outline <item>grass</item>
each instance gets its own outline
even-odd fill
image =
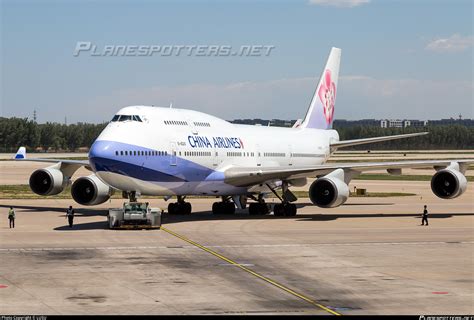
[[[431,160],[441,161],[454,160],[451,158],[438,158],[434,159],[426,158],[404,159],[397,159],[399,158],[391,159],[385,159],[377,158],[368,160],[366,159],[351,159],[347,160],[341,159],[336,159],[333,157],[328,160],[327,163],[352,163],[373,162],[386,162],[407,161],[433,161]],[[464,160],[462,159],[454,159],[457,160]]]
[[[0,199],[72,199],[71,194],[71,187],[69,186],[64,189],[60,194],[49,196],[43,196],[35,194],[30,188],[29,185],[0,185]],[[121,194],[116,194],[112,196],[113,199],[117,199],[121,198]]]
[[[0,199],[72,199],[70,189],[68,186],[64,191],[57,195],[49,196],[43,196],[33,193],[30,189],[28,185],[0,185]],[[412,193],[404,193],[382,192],[369,192],[365,195],[356,195],[351,192],[351,197],[388,197],[411,196],[416,195]],[[307,191],[295,191],[294,194],[299,198],[305,198],[309,195]],[[120,199],[122,198],[120,193],[117,193],[112,196],[112,199]],[[208,198],[210,197],[198,196],[189,196],[188,198]],[[147,196],[143,196],[142,199],[159,198],[157,197]],[[269,198],[275,198],[275,195],[269,194]]]

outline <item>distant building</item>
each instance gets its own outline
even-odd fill
[[[384,119],[380,120],[380,127],[383,128],[396,128],[417,127],[423,127],[427,125],[428,121],[418,120],[410,120],[404,119],[406,120],[394,119]]]
[[[369,119],[353,120],[335,119],[333,123],[334,127],[340,128],[342,127],[363,126],[378,126],[380,125],[380,121],[375,119]]]

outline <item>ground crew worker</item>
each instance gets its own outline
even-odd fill
[[[71,205],[70,207],[69,205],[69,207],[66,212],[66,216],[68,220],[69,224],[69,227],[72,228],[73,224],[74,214],[74,210]]]
[[[424,205],[424,208],[422,218],[422,225],[425,225],[425,221],[426,222],[426,226],[428,226],[428,214],[427,205]]]
[[[15,228],[15,212],[13,208],[11,207],[10,207],[8,215],[9,223],[9,227],[12,228],[12,227]]]

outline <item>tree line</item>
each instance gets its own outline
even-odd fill
[[[15,152],[19,146],[25,146],[28,151],[77,151],[82,148],[88,148],[98,136],[108,123],[94,124],[86,123],[68,124],[70,125],[48,122],[43,124],[39,124],[32,120],[19,118],[8,118],[0,117],[0,152]],[[375,126],[356,126],[333,128],[339,131],[340,140],[345,140],[390,135],[428,131],[428,135],[420,137],[396,140],[352,147],[353,150],[387,150],[400,149],[404,150],[453,149],[474,149],[474,127],[460,125],[431,126],[420,128],[411,127],[403,128],[383,128]]]
[[[28,151],[76,151],[80,148],[88,148],[98,136],[108,123],[97,124],[81,123],[67,125],[65,124],[48,122],[43,124],[39,124],[32,120],[17,118],[8,118],[0,117],[0,152],[15,152],[19,146],[25,146]]]
[[[391,128],[383,128],[375,126],[355,126],[339,128],[333,128],[339,131],[340,140],[346,140],[382,136],[404,134],[420,132],[429,132],[429,134],[423,136],[382,142],[366,145],[361,145],[350,148],[345,148],[345,150],[393,150],[397,149],[404,150],[411,150],[464,149],[474,149],[474,127],[470,127],[457,124],[450,125],[439,125],[423,127]]]

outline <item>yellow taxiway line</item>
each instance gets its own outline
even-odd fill
[[[235,266],[248,273],[274,286],[315,306],[331,314],[340,316],[341,314],[321,304],[316,301],[297,292],[277,282],[254,271],[241,264],[238,263],[210,249],[191,240],[179,234],[164,227],[161,227],[161,231],[162,230],[188,243],[201,249],[230,264]]]

